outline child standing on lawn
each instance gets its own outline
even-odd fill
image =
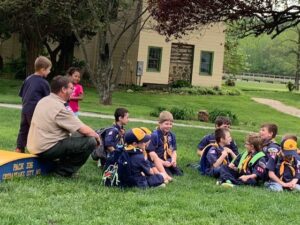
[[[81,72],[79,68],[74,67],[70,67],[67,72],[67,74],[71,79],[73,83],[74,88],[73,92],[70,97],[69,104],[69,105],[73,112],[75,116],[78,116],[80,107],[79,106],[79,101],[83,100],[84,94],[82,85],[79,84],[81,77]]]
[[[40,56],[36,58],[34,65],[35,69],[35,73],[27,77],[23,83],[20,90],[19,95],[22,99],[22,106],[20,127],[17,140],[17,146],[15,150],[16,152],[23,153],[25,152],[25,148],[27,144],[27,138],[32,118],[35,108],[40,99],[50,94],[50,87],[48,83],[45,78],[47,77],[50,72],[52,65],[51,61],[47,58],[43,56]]]

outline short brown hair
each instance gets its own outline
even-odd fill
[[[52,63],[51,62],[47,57],[43,56],[38,56],[40,57],[37,57],[34,64],[35,70],[36,71],[38,71],[42,69],[49,69],[47,68],[52,67]]]
[[[230,118],[223,116],[218,116],[215,121],[215,125],[218,127],[222,126],[223,124],[230,125],[231,125],[231,121]]]
[[[115,111],[114,115],[115,119],[116,123],[117,122],[119,121],[119,117],[120,117],[124,118],[127,113],[129,113],[129,111],[125,108],[117,108]]]
[[[246,141],[247,142],[251,145],[253,145],[254,149],[257,151],[261,151],[262,149],[262,140],[259,134],[257,133],[250,133],[248,136],[247,134]]]
[[[71,83],[72,83],[69,77],[60,75],[57,76],[56,76],[52,79],[51,84],[51,92],[57,94],[58,94],[63,87],[68,88],[68,84]]]
[[[166,121],[170,121],[173,122],[174,118],[173,120],[173,115],[168,111],[162,111],[159,116],[159,123],[162,123]]]
[[[221,139],[221,138],[225,139],[225,136],[227,132],[230,133],[229,129],[225,128],[217,128],[215,131],[215,137],[217,144],[219,144]]]
[[[275,138],[277,134],[278,130],[278,128],[276,124],[268,123],[264,123],[266,124],[262,124],[261,127],[262,128],[267,128],[268,132],[271,133],[272,131],[272,138]]]

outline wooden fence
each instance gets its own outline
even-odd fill
[[[277,83],[288,84],[286,83],[290,82],[294,83],[295,79],[295,77],[293,76],[273,75],[269,74],[253,73],[244,73],[237,75],[228,74],[224,73],[223,75],[223,79],[228,79],[226,78],[232,77],[237,80],[252,81],[258,82]]]

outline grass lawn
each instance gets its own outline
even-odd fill
[[[100,172],[93,161],[89,160],[80,171],[78,179],[64,179],[51,176],[28,178],[20,178],[0,183],[0,193],[1,205],[0,218],[1,224],[150,224],[264,224],[288,224],[300,219],[297,200],[299,194],[290,192],[278,193],[271,193],[263,188],[241,187],[233,189],[225,189],[215,185],[215,180],[201,176],[197,172],[184,166],[188,163],[197,161],[196,148],[200,138],[211,131],[206,129],[179,127],[174,126],[174,131],[177,137],[179,162],[179,166],[184,169],[185,175],[178,178],[164,189],[155,189],[141,190],[137,189],[121,190],[114,188],[107,188],[100,185]],[[148,114],[157,106],[186,106],[196,110],[200,109],[227,108],[238,115],[241,125],[234,127],[235,129],[252,130],[258,130],[260,123],[268,121],[278,123],[281,135],[286,132],[300,133],[298,123],[299,119],[277,112],[266,106],[258,104],[250,100],[251,96],[263,97],[269,95],[284,99],[291,105],[298,106],[296,102],[296,93],[265,91],[243,91],[242,96],[187,96],[167,94],[142,93],[127,93],[123,91],[116,92],[113,98],[114,102],[113,106],[103,107],[97,103],[97,96],[93,89],[86,89],[86,96],[81,105],[83,111],[91,111],[111,114],[117,106],[123,106],[129,108],[131,117],[151,118]],[[0,108],[0,149],[14,149],[19,124],[20,110]],[[0,102],[20,103],[20,101],[16,96],[20,82],[14,81],[0,80]],[[95,128],[104,127],[109,125],[113,122],[109,120],[82,117],[84,122]],[[232,134],[241,150],[245,134],[235,130]],[[146,126],[153,129],[149,124],[131,123],[127,127]],[[199,125],[199,121],[190,123]]]

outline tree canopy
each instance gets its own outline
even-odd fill
[[[257,36],[264,33],[275,36],[281,33],[288,28],[296,26],[300,21],[300,6],[298,1],[292,0],[148,0],[151,14],[156,20],[158,23],[156,27],[158,32],[168,37],[172,36],[179,37],[183,35],[188,31],[193,30],[206,25],[217,22],[236,22],[240,29],[240,35],[245,36],[253,34]]]

